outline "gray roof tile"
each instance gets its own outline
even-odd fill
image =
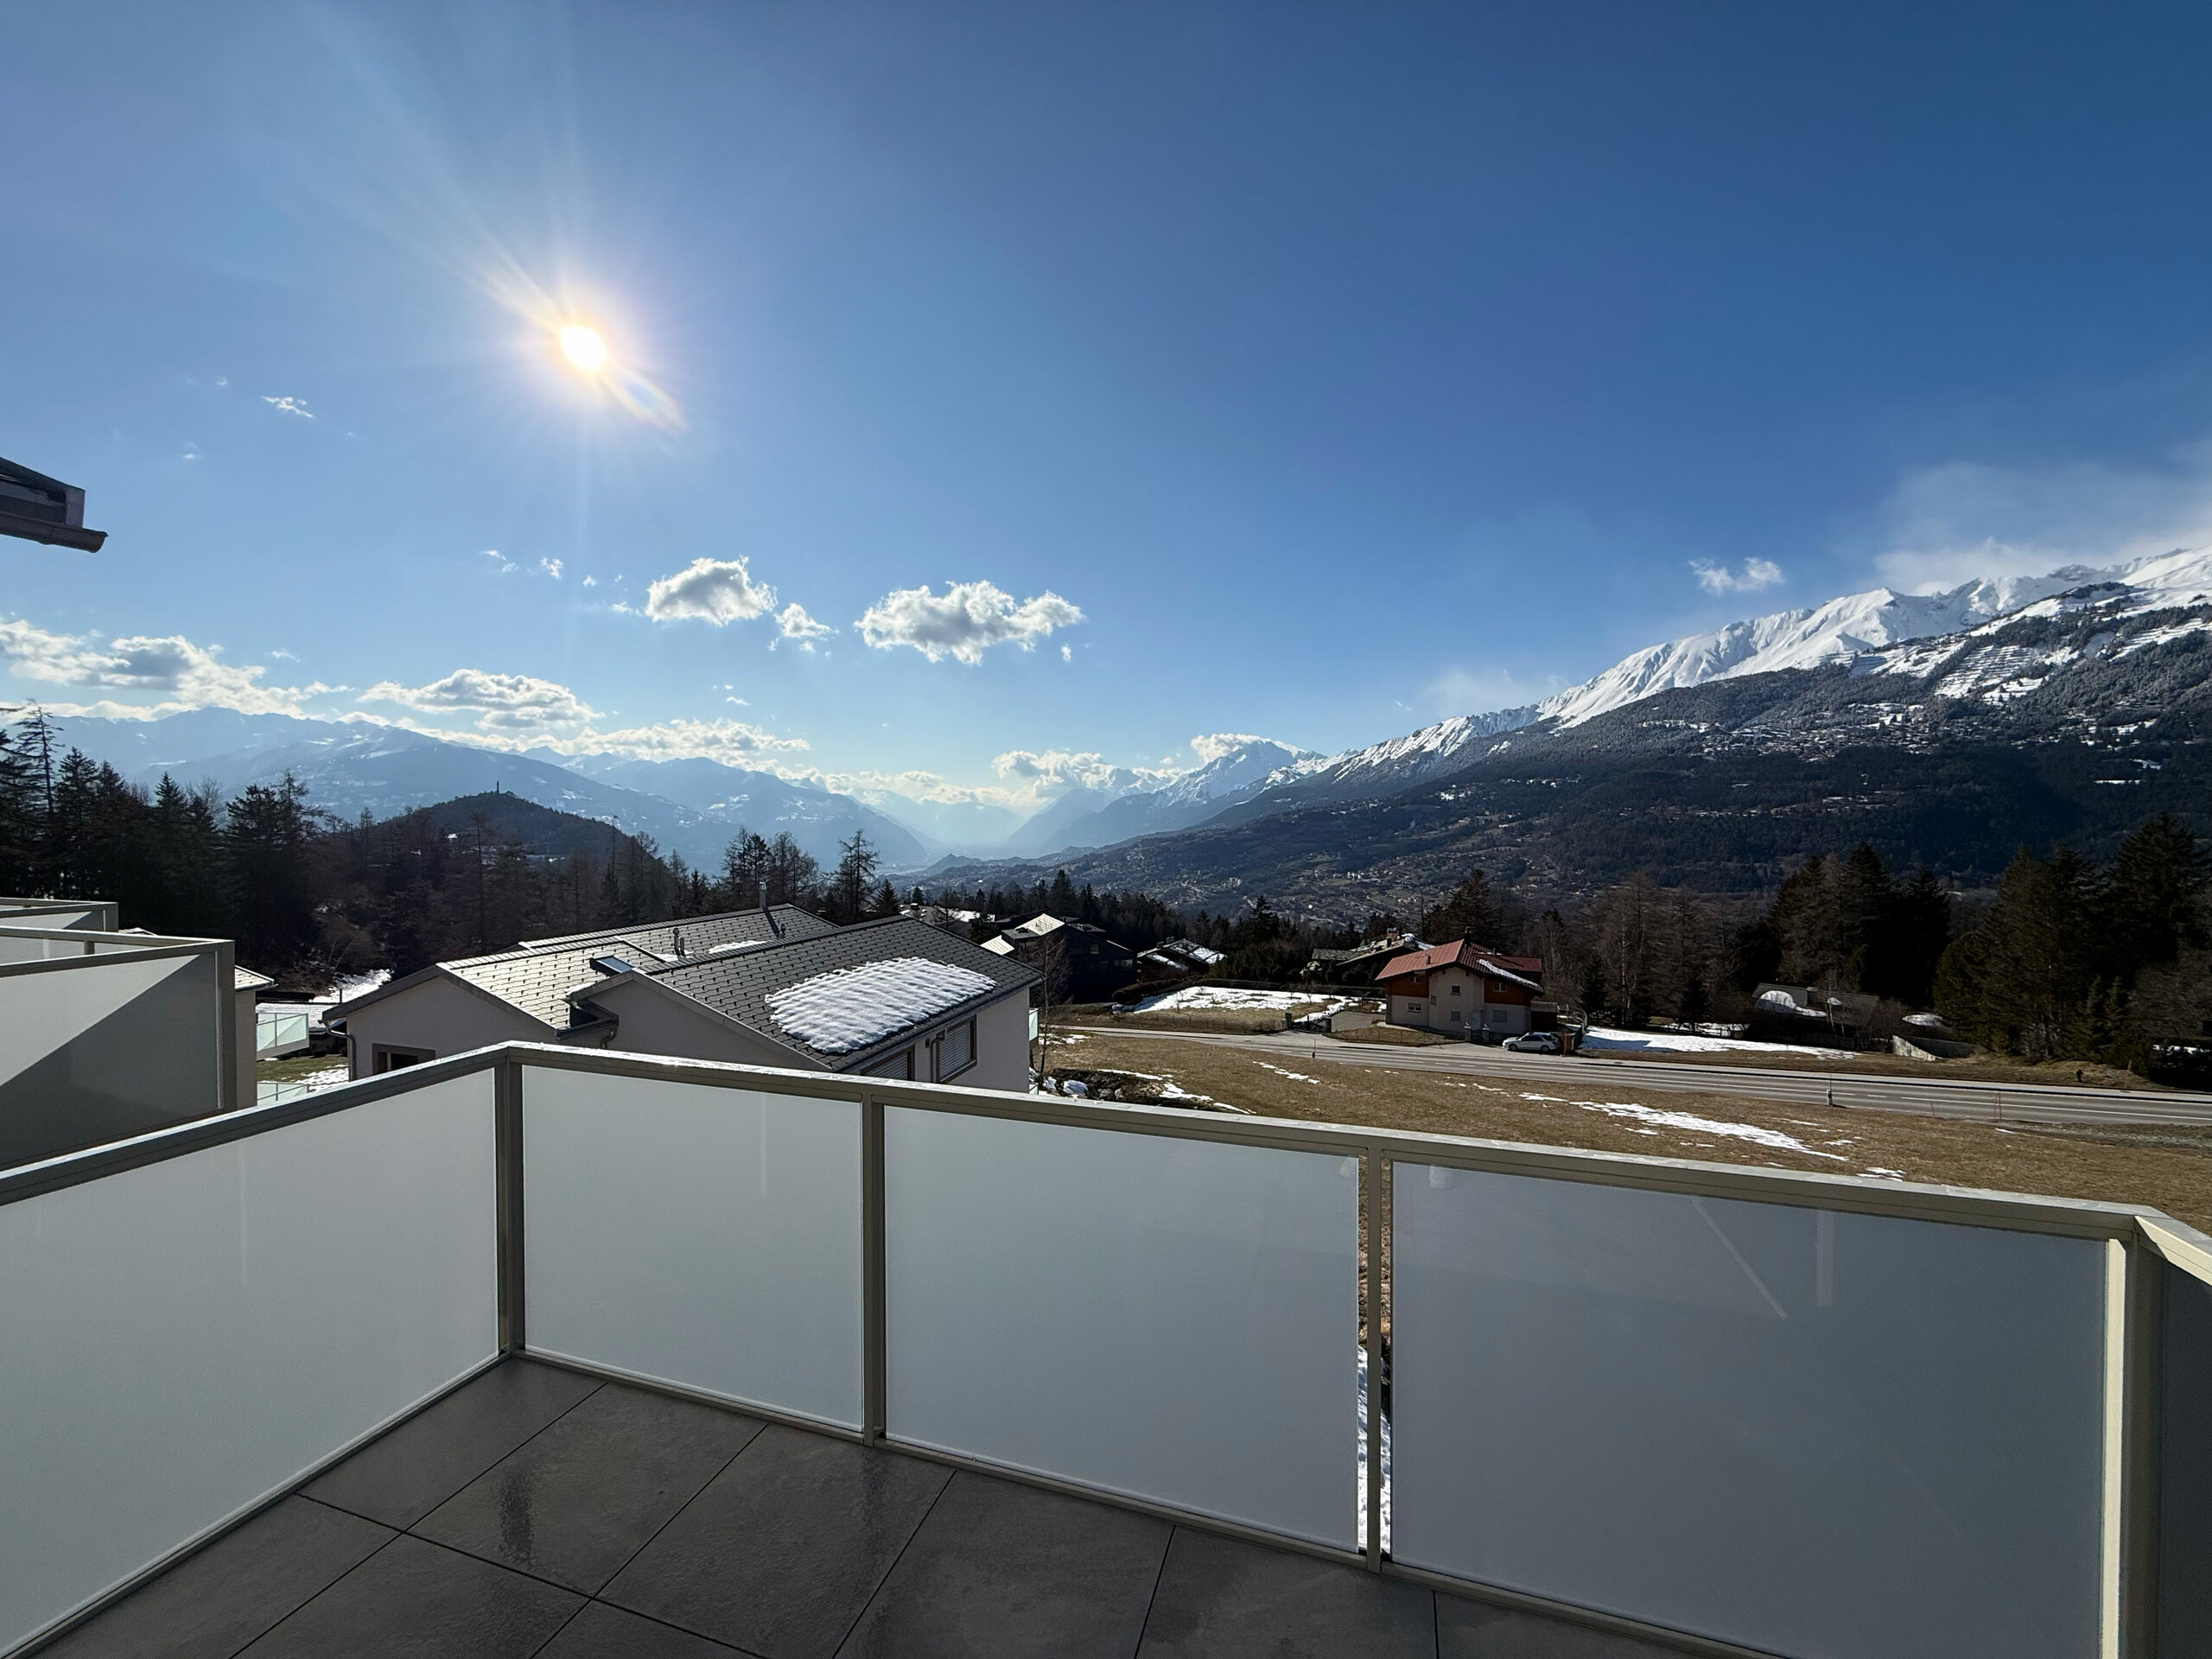
[[[663,957],[675,957],[677,937],[680,932],[685,956],[697,956],[721,944],[741,942],[772,942],[814,937],[836,931],[834,924],[795,906],[779,904],[765,913],[758,907],[685,918],[678,921],[613,928],[522,942],[521,950],[532,951],[557,950],[618,941]]]
[[[862,1070],[874,1058],[899,1048],[918,1030],[958,1015],[960,1009],[949,1010],[913,1023],[860,1051],[835,1054],[818,1052],[778,1028],[766,1006],[768,995],[813,976],[875,962],[916,957],[965,968],[989,978],[995,988],[964,1006],[979,1007],[1009,991],[1024,990],[1041,977],[1038,971],[913,918],[901,916],[860,925],[766,948],[649,969],[652,977],[763,1033],[839,1070]]]

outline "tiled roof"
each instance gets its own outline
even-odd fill
[[[276,983],[272,977],[240,965],[233,965],[233,990],[255,989]]]
[[[626,938],[601,938],[591,944],[558,950],[520,950],[440,964],[443,969],[557,1030],[567,1028],[572,1021],[567,991],[604,976],[590,965],[594,957],[619,956],[639,967],[653,965],[654,958]]]
[[[1507,956],[1465,939],[1425,948],[1394,958],[1377,973],[1378,981],[1458,965],[1527,984],[1542,974],[1541,959]]]
[[[769,995],[813,977],[869,963],[917,957],[967,969],[992,981],[992,988],[973,998],[969,1006],[979,1006],[1010,991],[1024,990],[1041,977],[1035,969],[912,918],[901,916],[859,925],[770,947],[650,969],[651,977],[785,1045],[841,1070],[861,1069],[876,1055],[897,1049],[914,1030],[958,1012],[951,1009],[921,1020],[859,1051],[833,1054],[815,1050],[778,1027],[766,1003]]]
[[[745,942],[769,943],[817,936],[835,931],[835,925],[795,906],[779,904],[766,913],[758,907],[685,918],[679,921],[613,928],[522,942],[524,950],[556,950],[619,940],[652,954],[674,957],[679,933],[684,956],[698,956],[719,945]]]

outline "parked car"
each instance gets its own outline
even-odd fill
[[[1510,1052],[1557,1054],[1561,1052],[1561,1044],[1557,1035],[1546,1032],[1529,1032],[1510,1039],[1503,1046]]]

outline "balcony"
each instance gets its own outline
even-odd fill
[[[513,1045],[0,1173],[0,1641],[62,1653],[870,1654],[1784,1655],[1804,1659],[2203,1654],[2212,1624],[2212,1239],[2137,1209]]]

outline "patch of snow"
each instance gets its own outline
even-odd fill
[[[1289,1080],[1308,1084],[1318,1084],[1318,1078],[1293,1071],[1264,1061],[1256,1061],[1260,1067]]]
[[[1318,1014],[1332,1014],[1351,1005],[1355,999],[1299,992],[1256,989],[1199,984],[1189,986],[1138,1002],[1132,1011],[1140,1013],[1205,1010],[1280,1010],[1287,1013],[1294,1008],[1305,1008]]]
[[[1586,1052],[1758,1052],[1819,1056],[1825,1059],[1853,1059],[1851,1052],[1811,1046],[1727,1039],[1673,1032],[1630,1032],[1594,1027],[1585,1034],[1581,1046]]]
[[[814,976],[769,994],[765,1001],[778,1029],[824,1054],[842,1054],[855,1052],[993,988],[997,982],[973,970],[918,956],[884,960]]]
[[[1659,1128],[1693,1133],[1710,1133],[1808,1156],[1847,1161],[1840,1154],[1818,1151],[1782,1131],[1703,1117],[1687,1112],[1664,1110],[1633,1103],[1574,1101],[1535,1093],[1523,1093],[1522,1099],[1551,1103],[1565,1103],[1611,1116],[1629,1118]]]
[[[336,998],[341,1001],[365,995],[380,988],[391,978],[390,969],[377,969],[361,976],[342,976],[336,982]]]
[[[1897,1180],[1901,1181],[1906,1179],[1903,1172],[1889,1168],[1875,1167],[1859,1171],[1860,1177]]]

